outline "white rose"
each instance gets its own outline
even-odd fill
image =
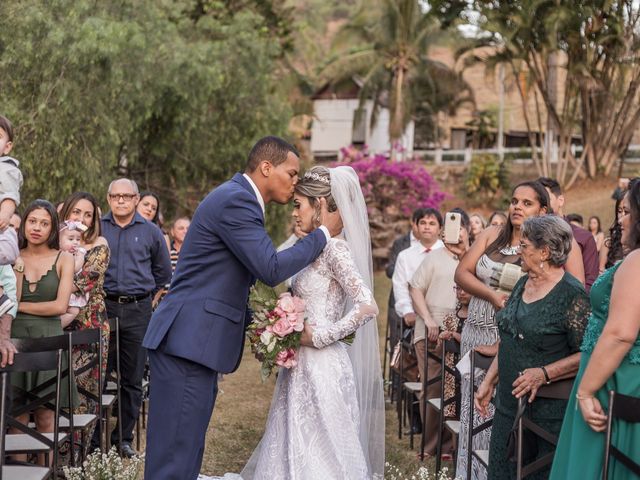
[[[267,346],[267,352],[271,353],[275,347],[277,343],[277,337],[276,339],[275,335],[272,335],[273,338],[272,338],[270,343]]]
[[[260,335],[260,339],[262,343],[266,346],[268,346],[271,342],[274,335],[271,332],[265,331]]]

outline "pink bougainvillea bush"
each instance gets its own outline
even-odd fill
[[[341,149],[343,160],[335,165],[350,165],[358,174],[367,205],[371,230],[374,261],[377,267],[382,267],[388,255],[388,250],[397,236],[407,232],[412,212],[416,209],[430,207],[438,209],[447,196],[426,169],[421,161],[416,158],[404,161],[391,161],[383,154],[370,155],[365,147],[359,150],[352,146]]]

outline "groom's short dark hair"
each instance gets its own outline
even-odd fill
[[[261,161],[267,161],[276,166],[284,162],[287,158],[289,152],[294,153],[298,158],[300,155],[296,148],[281,138],[274,136],[268,136],[258,140],[251,150],[248,157],[246,168],[246,172],[253,172],[257,168]]]

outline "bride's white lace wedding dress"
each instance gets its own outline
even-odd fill
[[[366,286],[355,265],[348,244],[342,239],[331,239],[316,261],[299,273],[293,280],[293,293],[305,300],[307,320],[314,327],[313,342],[316,348],[300,347],[297,366],[280,370],[264,435],[241,475],[243,480],[346,480],[371,479],[366,454],[359,437],[360,418],[354,373],[348,352],[349,346],[340,341],[376,316],[378,312],[371,290]],[[224,478],[235,478],[228,474]],[[345,312],[346,305],[352,306]]]

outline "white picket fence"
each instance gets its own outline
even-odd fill
[[[449,164],[458,164],[462,165],[470,163],[473,155],[486,154],[499,156],[501,154],[514,163],[528,164],[533,163],[531,152],[531,148],[527,147],[521,148],[503,148],[501,152],[498,148],[484,149],[473,149],[469,148],[460,150],[447,150],[443,149],[427,150],[414,150],[413,155],[429,161],[433,161],[436,165]],[[625,158],[625,163],[640,163],[640,145],[630,145]],[[582,152],[582,146],[572,146],[573,154],[577,156]]]

